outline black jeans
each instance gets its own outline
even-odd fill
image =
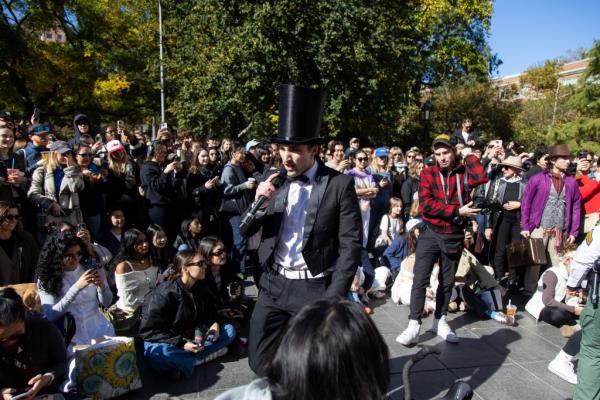
[[[582,330],[578,330],[574,335],[570,337],[565,345],[562,349],[564,352],[571,356],[574,356],[578,354],[580,349],[581,342],[582,336]]]
[[[521,230],[518,221],[509,221],[503,216],[501,216],[494,232],[494,243],[495,241],[493,260],[493,265],[497,279],[501,278],[507,270],[506,253],[506,246],[509,244],[520,240],[520,232]],[[512,275],[514,275],[514,271],[511,271]]]
[[[268,361],[281,334],[289,319],[305,305],[323,299],[330,279],[329,278],[298,280],[288,279],[268,268],[262,275],[259,283],[260,289],[258,299],[253,311],[250,323],[250,331],[248,347],[248,360],[250,368],[257,373]]]
[[[436,309],[434,315],[436,319],[447,314],[448,305],[454,285],[454,277],[458,263],[462,254],[464,235],[460,234],[438,234],[433,232],[427,226],[422,232],[417,241],[416,258],[411,296],[409,319],[420,321],[425,301],[426,289],[429,284],[434,263],[439,261],[440,269],[438,279],[439,283],[436,295]]]
[[[540,313],[539,320],[547,323],[556,327],[560,327],[564,325],[576,325],[577,321],[575,320],[574,315],[570,312],[566,310],[556,307],[544,307]]]

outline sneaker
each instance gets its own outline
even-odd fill
[[[225,347],[220,349],[215,352],[209,354],[209,355],[202,359],[198,360],[195,364],[197,366],[211,361],[221,357],[227,354],[228,353],[228,349],[229,348]]]
[[[368,296],[373,299],[385,299],[386,297],[386,293],[380,290],[373,290],[368,292]]]
[[[577,385],[577,375],[574,369],[573,363],[567,360],[559,354],[552,360],[548,366],[548,370],[561,378],[566,381],[574,385]]]
[[[496,312],[496,313],[493,319],[498,322],[502,324],[508,325],[512,325],[511,321],[504,313],[500,312]]]
[[[434,319],[432,327],[430,330],[435,333],[446,341],[450,343],[458,343],[459,339],[447,323],[445,315],[438,319]]]
[[[408,346],[417,343],[420,331],[421,325],[417,320],[409,320],[408,326],[401,334],[397,336],[396,341],[404,346]]]

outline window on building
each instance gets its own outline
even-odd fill
[[[53,37],[53,36],[52,32],[46,32],[46,39],[52,39]]]
[[[62,34],[61,33],[57,33],[56,35],[56,39],[57,41],[61,41],[63,38]]]

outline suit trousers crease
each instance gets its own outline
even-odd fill
[[[442,241],[446,244],[462,245],[462,239],[459,239],[458,235],[449,235],[437,234],[426,228],[421,234],[417,243],[413,283],[411,294],[411,298],[409,319],[416,320],[420,322],[425,301],[426,289],[429,284],[433,266],[438,261],[440,266],[438,279],[439,283],[436,295],[436,309],[434,315],[437,320],[443,315],[446,315],[448,306],[454,285],[454,278],[456,270],[462,251],[462,247],[455,249],[456,253],[450,254],[442,249]]]
[[[249,366],[256,373],[264,363],[270,359],[282,332],[289,319],[299,311],[302,307],[325,297],[328,282],[327,278],[315,279],[288,279],[272,270],[267,270],[262,274],[259,284],[260,289],[258,299],[251,318],[248,351]]]

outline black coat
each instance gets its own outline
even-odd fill
[[[142,307],[140,328],[139,333],[143,340],[151,342],[168,343],[182,348],[185,342],[183,338],[193,339],[194,331],[200,324],[209,326],[216,321],[216,314],[214,308],[205,302],[204,286],[201,281],[196,283],[189,291],[179,278],[172,281],[165,281],[160,284],[144,298]]]
[[[454,132],[451,138],[451,143],[454,145],[458,144],[462,144],[466,146],[466,142],[462,134],[462,129],[459,129]],[[481,143],[478,133],[476,130],[472,130],[468,135],[467,137],[467,141],[472,140],[475,142],[475,147],[480,147]]]
[[[346,295],[361,259],[362,237],[362,228],[361,215],[355,190],[353,178],[342,174],[320,163],[310,197],[304,228],[302,254],[311,274],[317,275],[333,267],[331,282],[325,294],[329,297]],[[269,205],[266,213],[256,220],[245,229],[241,230],[242,235],[250,237],[262,227],[261,243],[258,249],[259,262],[263,268],[272,267],[275,250],[278,244],[281,225],[290,183],[286,181]]]
[[[185,172],[181,171],[175,174],[171,173],[165,174],[159,164],[154,161],[145,161],[141,169],[140,174],[141,185],[144,190],[144,196],[147,200],[150,206],[177,206],[181,198],[181,191]]]

